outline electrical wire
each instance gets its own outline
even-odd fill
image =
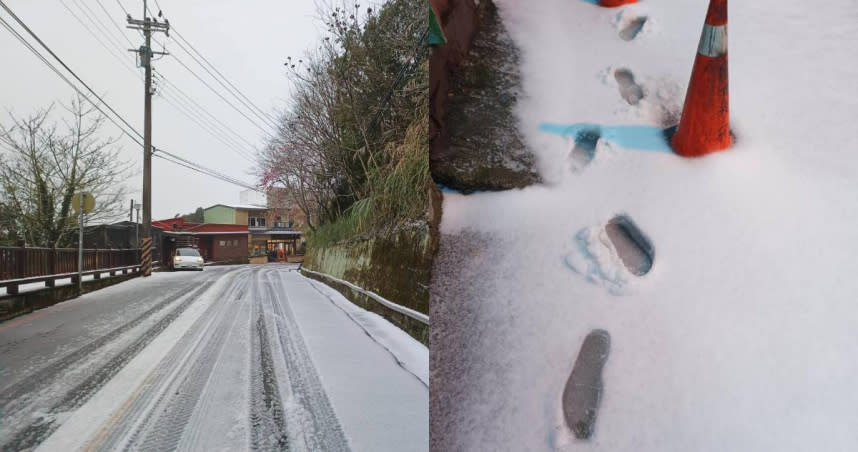
[[[229,131],[237,138],[244,142],[249,147],[253,149],[254,145],[215,116],[202,106],[195,100],[174,84],[162,74],[156,70],[154,72],[160,81],[164,82],[166,86],[170,87],[177,95],[188,103],[192,104],[196,111],[208,117],[225,130]]]
[[[252,119],[228,100],[219,92],[210,85],[201,77],[189,67],[179,58],[175,58],[175,61],[188,71],[192,75],[205,86],[231,107],[265,134],[266,134],[268,138],[273,139],[274,138],[270,131],[260,126],[258,122]]]
[[[200,52],[176,29],[175,25],[170,24],[171,31],[181,42],[174,40],[174,42],[228,92],[234,97],[253,114],[268,125],[273,126],[276,131],[278,121],[263,110],[254,103],[237,87],[209,60]],[[159,3],[155,2],[160,14],[162,13],[161,7]],[[148,12],[154,15],[151,10],[147,7]],[[180,43],[183,42],[190,50]]]
[[[133,42],[128,37],[118,23],[114,20],[112,16],[107,10],[101,1],[102,0],[95,0],[101,9],[105,14],[118,32],[126,41],[133,49],[134,45]]]
[[[122,48],[122,43],[116,40],[114,36],[106,32],[107,28],[105,24],[89,6],[86,1],[80,0],[71,0],[95,26],[111,43],[113,45]]]
[[[127,136],[133,141],[142,147],[142,137],[138,134],[135,136],[129,133],[114,117],[109,115],[103,110],[101,106],[94,102],[79,88],[61,72],[16,30],[4,19],[0,16],[0,23],[15,37],[50,69],[71,87],[80,95],[85,98],[101,113],[116,126],[120,129],[121,132]]]
[[[107,108],[141,139],[144,138],[131,125],[108,104],[85,82],[57,55],[6,5],[4,1],[0,0],[0,6],[30,35],[68,72],[80,83]]]
[[[179,40],[173,42],[186,53],[216,81],[228,92],[232,95],[253,114],[262,121],[276,130],[277,126],[276,121],[271,118],[239,92],[237,94],[229,89],[231,85],[236,92],[238,90],[227,80],[220,73],[210,62],[200,55],[221,77],[229,83],[229,86],[223,82],[192,53],[180,42],[185,42],[187,45],[192,47],[189,42],[182,37],[180,33],[173,28],[173,32]]]
[[[252,153],[242,149],[243,146],[233,139],[225,134],[220,128],[215,126],[205,119],[206,123],[200,122],[206,114],[215,120],[223,127],[245,142],[252,148],[254,146],[230,128],[224,126],[224,124],[199,105],[198,103],[194,102],[198,111],[194,112],[194,107],[186,107],[190,113],[180,106],[181,103],[179,99],[173,99],[162,94],[164,100],[180,113],[202,128],[207,133],[226,145],[229,149],[249,162],[254,163],[255,159]],[[135,70],[122,58],[116,56],[115,49],[110,47],[94,32],[92,27],[87,26],[80,17],[71,10],[64,0],[59,0],[62,5],[101,46],[115,59],[124,67],[138,79],[142,80],[142,76]],[[180,90],[176,89],[177,93],[185,94]],[[103,34],[105,30],[97,29]],[[202,112],[204,115],[193,114]],[[87,17],[92,21],[91,17]]]
[[[143,147],[142,135],[97,94],[46,45],[4,2],[0,0],[0,6],[21,26],[56,60],[77,80],[111,112],[119,121],[104,111],[99,104],[95,102],[56,67],[3,18],[0,16],[0,24],[6,29],[59,77],[84,98],[134,142]],[[160,149],[156,150],[171,157],[182,161],[181,166],[185,167],[235,185],[250,189],[259,190],[253,186],[219,172],[210,169],[170,152]],[[153,146],[153,155],[164,158],[155,152],[155,148]],[[174,160],[166,159],[174,163],[181,164]],[[119,122],[125,125],[124,128]],[[127,129],[131,129],[132,134]]]

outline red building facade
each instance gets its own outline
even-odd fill
[[[187,222],[182,218],[152,221],[152,226],[162,230],[162,239],[159,247],[162,251],[160,254],[163,266],[168,263],[176,248],[185,247],[196,247],[207,262],[232,263],[248,263],[248,226],[232,224],[203,224]]]

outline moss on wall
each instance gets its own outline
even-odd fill
[[[436,243],[428,223],[418,222],[388,233],[362,237],[323,247],[308,248],[303,265],[309,269],[343,279],[363,288],[374,292],[391,301],[423,313],[429,313],[429,285],[431,278],[432,259]],[[378,313],[428,346],[428,326],[415,321],[347,288],[324,281],[341,292],[349,299],[365,309]]]

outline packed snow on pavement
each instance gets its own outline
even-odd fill
[[[419,359],[428,364],[428,349],[381,318],[355,307],[333,290],[294,271],[295,265],[211,267],[200,273],[158,273],[110,287],[0,325],[0,366],[3,378],[0,386],[2,449],[74,450],[85,449],[112,450],[126,448],[197,450],[428,450],[428,403],[427,370],[420,371]]]
[[[432,439],[438,450],[854,450],[858,445],[855,381],[858,377],[858,306],[855,302],[858,238],[858,135],[854,134],[858,102],[858,10],[851,0],[813,4],[797,1],[731,2],[729,17],[730,114],[735,143],[728,151],[690,160],[651,146],[651,139],[678,120],[708,4],[707,0],[649,0],[610,10],[581,0],[497,1],[505,25],[521,51],[523,90],[517,110],[521,130],[537,155],[544,184],[507,192],[464,195],[445,193],[441,249],[433,278]],[[611,334],[611,352],[604,369],[604,392],[591,440],[576,440],[562,418],[561,397],[585,335],[598,328]],[[598,231],[616,214],[626,214],[653,243],[653,268],[642,278],[628,272]],[[597,133],[590,161],[574,151],[583,129]],[[627,27],[635,22],[639,32],[629,41]]]

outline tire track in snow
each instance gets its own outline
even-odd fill
[[[34,447],[59,427],[54,415],[74,410],[79,407],[111,378],[141,350],[194,302],[198,295],[210,287],[213,282],[204,282],[171,311],[162,318],[84,380],[68,391],[63,398],[43,415],[19,431],[2,446],[3,450],[20,450]],[[175,291],[165,300],[131,321],[126,323],[69,355],[54,366],[41,370],[50,376],[44,376],[52,381],[63,376],[63,371],[77,361],[94,352],[150,316],[168,304],[175,302],[173,295],[180,291]],[[45,387],[48,383],[36,380],[26,393],[35,393],[39,391],[32,387]],[[14,391],[24,391],[24,387],[17,387]],[[180,290],[186,290],[194,285],[190,285]],[[4,409],[4,416],[8,416],[8,411]]]
[[[238,318],[239,303],[235,300],[223,300],[220,302],[229,305],[223,310],[220,320],[206,331],[208,337],[198,355],[194,356],[192,361],[186,362],[189,368],[175,390],[167,392],[170,396],[156,412],[160,412],[154,422],[150,422],[148,433],[144,438],[140,446],[140,450],[163,451],[176,449],[183,433],[188,426],[188,422],[210,377],[212,370],[218,361],[227,337],[237,322]]]
[[[282,402],[273,362],[271,346],[265,320],[265,314],[258,297],[254,301],[255,318],[252,339],[251,403],[250,411],[251,415],[251,445],[253,450],[288,450],[288,438]]]
[[[176,388],[187,375],[191,364],[202,354],[201,350],[207,347],[213,327],[224,323],[224,313],[230,302],[214,302],[194,323],[167,354],[141,387],[139,394],[133,396],[124,411],[118,414],[112,424],[105,426],[100,434],[91,441],[87,449],[113,450],[134,448],[139,450],[141,442],[145,440],[152,423],[157,421],[158,415],[166,410],[165,406],[170,403],[171,398],[182,393]],[[240,284],[228,284],[226,290],[214,295],[222,300],[229,300],[240,287]],[[233,281],[238,280],[245,271],[240,270],[231,275]],[[235,316],[236,321],[241,316]]]
[[[179,298],[179,294],[185,293],[198,284],[189,284],[169,293],[152,307],[133,319],[112,330],[103,336],[88,343],[82,347],[59,359],[23,379],[0,390],[0,404],[5,405],[9,402],[26,394],[38,392],[62,375],[67,368],[78,361],[92,354],[97,350],[159,311]]]
[[[291,403],[283,402],[290,408],[295,407],[296,411],[288,417],[295,420],[297,425],[288,425],[290,431],[298,430],[291,435],[290,443],[296,445],[295,449],[304,450],[349,451],[350,447],[348,441],[324,389],[290,307],[287,293],[276,271],[268,269],[262,269],[266,284],[263,284],[266,304],[272,309],[275,329],[272,333],[279,344],[285,362],[288,385],[285,389]],[[299,435],[303,443],[295,444]]]

